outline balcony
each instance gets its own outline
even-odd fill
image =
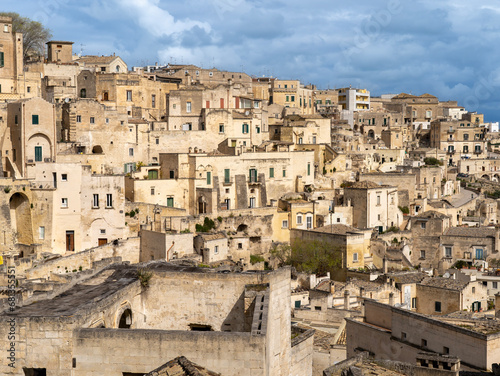
[[[482,154],[482,149],[475,149],[474,152],[474,154]]]
[[[255,177],[252,177],[248,179],[248,184],[251,185],[261,185],[262,183],[262,182],[259,178]]]
[[[233,185],[234,181],[234,179],[232,178],[228,179],[225,179],[223,182],[223,186],[229,186]]]
[[[457,152],[453,149],[448,149],[446,153],[449,155],[453,155]]]

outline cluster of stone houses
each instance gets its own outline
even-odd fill
[[[349,87],[326,91],[292,80],[183,65],[129,67],[119,56],[80,56],[73,53],[71,41],[49,41],[45,59],[24,63],[22,55],[22,34],[12,33],[12,19],[0,16],[0,225],[0,276],[4,305],[8,306],[8,268],[15,268],[18,280],[14,294],[18,309],[3,319],[1,343],[7,338],[8,320],[14,318],[24,336],[16,345],[23,349],[16,368],[0,365],[1,374],[76,374],[143,374],[159,367],[203,367],[225,375],[312,375],[313,330],[291,326],[291,318],[343,323],[335,342],[342,343],[350,357],[363,352],[375,357],[420,364],[442,363],[450,356],[450,373],[457,365],[490,371],[496,355],[497,320],[493,308],[499,291],[500,233],[498,219],[500,188],[500,156],[497,152],[498,124],[485,122],[483,114],[471,113],[454,101],[441,101],[431,94],[371,96],[369,90]],[[299,281],[290,269],[267,270],[280,264],[271,250],[290,244],[292,253],[302,244],[319,245],[338,261],[329,267],[329,277],[318,283]],[[142,351],[127,352],[139,341],[142,349],[152,349],[146,362]],[[473,350],[454,344],[462,339],[478,344]],[[194,349],[203,341],[203,352]]]

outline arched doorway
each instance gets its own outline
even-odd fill
[[[202,196],[200,196],[198,200],[198,204],[199,214],[206,214],[207,212],[207,204],[206,199]]]
[[[119,322],[118,328],[123,328],[127,329],[131,328],[132,322],[132,313],[131,309],[128,308],[124,310],[120,317]]]
[[[368,132],[368,137],[371,138],[375,138],[375,135],[373,130],[371,128]]]
[[[17,238],[15,241],[22,244],[32,244],[33,242],[31,211],[30,203],[26,195],[19,193],[14,193],[9,200],[11,224],[11,228],[15,231]]]
[[[80,91],[80,98],[86,98],[86,89],[84,88],[83,87]]]
[[[101,154],[103,153],[103,149],[102,148],[100,145],[95,145],[92,149],[92,153],[95,154]]]

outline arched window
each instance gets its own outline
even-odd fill
[[[119,73],[120,71],[120,67],[118,64],[116,67],[116,73]]]
[[[84,88],[83,87],[80,91],[80,98],[86,98],[86,89]]]

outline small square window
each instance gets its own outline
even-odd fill
[[[425,222],[421,222],[420,227],[421,225],[421,229],[426,229],[426,223]]]
[[[288,228],[288,220],[283,220],[282,223],[282,228]]]
[[[37,115],[32,115],[32,124],[34,125],[38,125],[39,123],[39,116]]]
[[[106,234],[106,229],[100,229],[100,234]]]
[[[81,123],[81,115],[77,115],[76,117],[76,121],[77,123]]]
[[[242,243],[238,243],[238,249],[242,249],[243,248],[243,244]]]
[[[134,154],[134,149],[133,148],[129,148],[129,156],[133,156]]]
[[[421,347],[426,348],[427,346],[427,341],[426,339],[422,339],[421,342]]]
[[[425,259],[425,250],[421,250],[420,253],[420,259]]]
[[[61,174],[61,181],[67,181],[67,174]]]
[[[109,124],[109,118],[106,118],[105,121],[106,124]]]
[[[90,117],[90,124],[94,124],[95,122],[95,118],[94,117]]]
[[[62,198],[61,201],[61,207],[64,208],[68,208],[68,198]]]

